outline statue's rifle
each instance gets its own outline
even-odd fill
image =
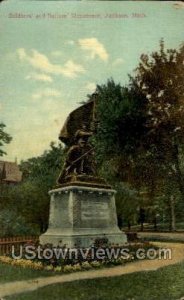
[[[68,171],[75,163],[79,161],[84,157],[91,152],[93,152],[91,151],[95,149],[93,148],[92,148],[86,152],[74,161],[66,168],[66,172],[68,172]]]

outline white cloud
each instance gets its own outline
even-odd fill
[[[27,76],[26,77],[27,80],[32,79],[38,81],[49,82],[53,82],[53,80],[51,76],[44,74],[33,73]]]
[[[64,74],[67,77],[76,77],[77,75],[77,73],[83,73],[85,72],[83,67],[81,65],[75,64],[72,60],[68,60],[62,69],[63,76]]]
[[[117,58],[117,60],[116,58],[112,64],[113,66],[117,66],[123,64],[124,62],[125,61],[121,58]]]
[[[53,97],[57,97],[61,96],[61,94],[58,90],[52,89],[44,89],[46,90],[38,91],[32,95],[32,99],[37,100],[42,98]]]
[[[46,55],[40,53],[36,50],[32,50],[32,55],[28,55],[23,47],[17,50],[17,52],[20,60],[28,62],[31,66],[45,73],[47,73],[56,75],[60,75],[61,74],[67,77],[73,78],[77,77],[79,73],[84,73],[85,71],[82,65],[77,64],[72,61],[73,60],[68,60],[63,66],[56,64],[52,64],[49,60]]]
[[[88,38],[84,39],[79,39],[78,42],[82,50],[88,51],[90,54],[90,58],[93,59],[97,56],[98,57],[102,60],[105,61],[107,61],[109,56],[103,44],[98,41],[98,39],[94,38]]]
[[[96,84],[92,82],[88,82],[90,83],[87,83],[86,88],[88,91],[93,92],[94,92],[96,88]]]

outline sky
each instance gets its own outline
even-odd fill
[[[38,156],[48,149],[51,141],[58,142],[58,134],[68,114],[81,104],[78,103],[87,99],[86,95],[94,92],[97,84],[105,84],[110,77],[124,86],[128,81],[128,74],[133,74],[142,53],[149,54],[159,48],[159,40],[164,37],[166,48],[178,48],[184,40],[183,32],[184,24],[184,5],[176,2],[158,2],[88,1],[25,1],[15,1],[5,1],[0,4],[0,122],[6,123],[6,130],[13,138],[12,142],[3,148],[8,154],[1,159],[13,161],[17,158],[18,162],[34,156]]]

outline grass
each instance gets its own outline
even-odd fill
[[[0,283],[3,283],[13,281],[30,279],[39,277],[44,276],[48,276],[55,275],[54,273],[42,270],[35,270],[27,268],[18,267],[0,263]]]
[[[148,231],[154,232],[168,232],[172,233],[173,232],[169,230],[170,225],[168,224],[170,223],[158,223],[157,226],[157,230],[155,231],[154,226],[153,224],[147,223],[145,224],[144,225],[144,232],[150,232]],[[184,222],[180,222],[176,223],[176,230],[178,230],[178,232],[183,231],[184,231]],[[131,226],[131,227],[130,231],[141,231],[141,225],[135,225]],[[127,227],[125,225],[122,229],[122,230],[127,231]]]
[[[176,243],[182,243],[180,244],[184,243],[184,240],[180,238],[175,238],[174,240],[171,236],[171,239],[170,237],[156,236],[148,236],[140,239],[142,240],[140,241],[146,242],[146,241],[151,243],[152,242],[161,242]]]
[[[137,273],[111,278],[103,278],[92,280],[77,281],[70,283],[58,284],[47,286],[36,291],[22,294],[5,298],[9,300],[33,300],[37,299],[42,300],[84,300],[142,300],[171,300],[180,299],[184,294],[184,263],[181,264],[170,266],[160,269],[157,271],[153,271]]]

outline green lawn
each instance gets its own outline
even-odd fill
[[[18,267],[0,263],[0,284],[6,282],[21,280],[30,279],[39,277],[44,276],[48,276],[55,275],[54,273],[40,270],[35,270],[26,268]]]
[[[170,232],[169,229],[169,223],[158,223],[157,226],[157,230],[162,232],[163,231]],[[150,231],[155,231],[154,226],[153,224],[147,223],[148,224],[144,224],[144,230],[145,232]],[[183,231],[184,231],[184,222],[180,222],[176,223],[176,230]],[[141,226],[139,225],[135,225],[131,226],[130,232],[131,231],[139,231],[141,230]],[[125,231],[127,230],[127,226],[125,226],[121,229]]]
[[[43,300],[87,300],[139,300],[171,300],[180,299],[184,294],[184,263],[163,268],[158,271],[153,271],[137,273],[111,278],[104,278],[93,280],[76,281],[72,283],[58,284],[47,286],[36,291],[6,298],[6,299],[19,300],[36,300],[34,299]]]

